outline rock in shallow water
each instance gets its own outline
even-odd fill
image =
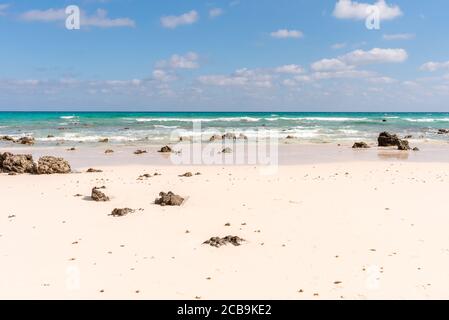
[[[355,149],[363,148],[367,149],[365,148],[370,148],[367,143],[363,142],[358,142],[354,143],[354,144],[352,148]]]

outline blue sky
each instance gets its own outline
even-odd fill
[[[215,1],[183,0],[150,1],[140,0],[39,0],[0,0],[0,110],[130,110],[283,111],[449,111],[449,23],[447,19],[449,8],[447,0],[416,1],[404,0],[321,0],[219,0]],[[81,10],[80,30],[67,30],[65,7],[76,4]],[[367,8],[374,4],[379,12],[380,30],[366,28]]]

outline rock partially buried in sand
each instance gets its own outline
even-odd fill
[[[92,191],[91,196],[92,200],[99,202],[106,202],[110,200],[109,197],[104,194],[99,188],[96,187],[92,189]]]
[[[232,140],[236,140],[237,138],[235,134],[233,133],[227,133],[223,135],[222,138],[223,140],[227,139]]]
[[[295,137],[291,135],[289,135],[285,138],[290,140],[292,139],[295,139]]]
[[[214,135],[208,140],[211,142],[219,140],[222,140],[222,136],[218,135]]]
[[[85,172],[90,173],[99,173],[103,172],[102,170],[91,168],[90,168]]]
[[[163,147],[158,151],[161,153],[171,153],[173,151],[169,146],[165,146]]]
[[[411,149],[409,145],[409,142],[406,140],[399,140],[398,145],[398,150],[405,151],[409,150]]]
[[[109,154],[114,153],[114,150],[110,149],[106,149],[108,150],[105,150],[105,154]]]
[[[15,142],[15,139],[13,137],[7,136],[2,136],[1,138],[0,136],[0,141],[2,141]]]
[[[363,149],[370,148],[368,144],[364,142],[357,142],[351,147],[354,149]]]
[[[37,173],[40,174],[66,174],[71,172],[71,168],[69,162],[63,159],[64,158],[59,158],[51,156],[44,156],[46,157],[41,157],[38,162],[37,169]]]
[[[414,146],[413,151],[419,151],[421,150],[417,147],[415,147]]]
[[[222,153],[227,154],[229,154],[233,152],[231,148],[227,147],[228,148],[224,148],[222,151]]]
[[[32,174],[36,173],[36,164],[34,163],[32,155],[14,155],[10,153],[4,153],[0,155],[0,171],[8,173],[21,173],[19,174],[28,173]]]
[[[146,154],[148,152],[145,150],[139,150],[141,149],[137,150],[133,153],[136,155]]]
[[[190,142],[191,140],[191,138],[190,137],[182,136],[180,138],[179,136],[179,141],[182,142]]]
[[[445,134],[449,134],[449,129],[439,129],[438,132],[438,134],[442,134],[440,135]]]
[[[102,143],[108,143],[109,141],[109,139],[108,138],[105,138],[101,139],[97,142]]]
[[[193,174],[191,172],[187,172],[181,175],[179,176],[182,177],[193,177]]]
[[[156,205],[167,206],[181,206],[184,201],[184,198],[171,192],[165,193],[166,192],[162,192],[159,194],[160,198],[155,199],[155,203]]]
[[[240,246],[245,240],[237,236],[227,236],[223,238],[217,237],[213,237],[210,239],[204,242],[203,244],[207,244],[214,247],[218,248],[224,245],[232,244],[232,245],[236,246]]]
[[[23,138],[19,138],[16,142],[17,143],[25,145],[33,145],[35,143],[35,139],[32,137],[21,137]]]
[[[135,212],[135,210],[128,208],[119,208],[121,209],[115,208],[117,209],[114,209],[110,215],[110,216],[117,217],[122,217]]]

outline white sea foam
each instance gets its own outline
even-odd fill
[[[65,119],[66,120],[79,118],[76,116],[61,116],[60,119]]]
[[[127,118],[124,120],[134,120],[138,122],[221,122],[219,121],[228,122],[257,122],[261,120],[261,118],[247,117],[223,117],[219,118],[139,118],[133,119]]]

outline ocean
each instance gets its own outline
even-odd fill
[[[447,135],[438,135],[438,129],[449,128],[449,113],[338,113],[322,112],[318,113],[304,112],[131,112],[0,112],[0,136],[8,135],[17,138],[24,136],[34,136],[37,144],[50,145],[63,141],[72,142],[97,143],[100,138],[108,138],[110,143],[115,144],[144,143],[155,144],[168,141],[174,130],[183,130],[182,136],[191,136],[199,134],[192,127],[200,124],[205,138],[214,132],[233,132],[250,136],[262,129],[278,134],[282,138],[289,136],[296,136],[295,142],[321,143],[375,140],[380,131],[388,131],[403,136],[412,135],[414,139],[423,139],[439,141],[447,141]]]

